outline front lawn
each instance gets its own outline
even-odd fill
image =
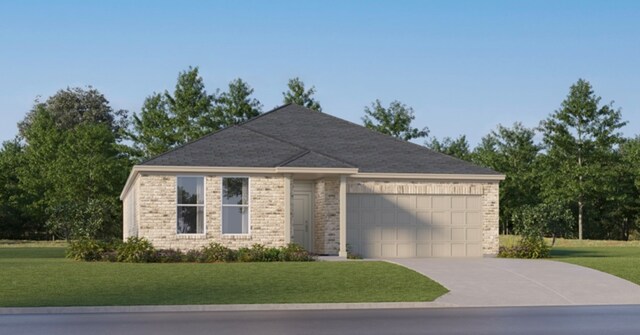
[[[611,274],[630,281],[640,285],[640,247],[636,246],[607,246],[604,242],[605,246],[594,246],[554,247],[551,252],[552,259],[566,262],[591,268]]]
[[[3,245],[0,250],[0,306],[79,306],[126,305],[221,304],[300,303],[431,301],[448,291],[441,285],[411,270],[390,263],[361,261],[349,262],[233,263],[208,264],[186,263],[160,264],[141,264],[73,261],[64,258],[64,247],[7,247]]]

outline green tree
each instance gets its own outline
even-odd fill
[[[322,110],[320,103],[313,98],[313,96],[316,92],[315,87],[313,86],[307,90],[305,88],[305,84],[297,77],[288,80],[288,91],[283,93],[284,100],[282,101],[286,104],[291,103],[297,104],[316,111],[321,112]]]
[[[31,200],[27,207],[38,226],[46,225],[50,233],[61,237],[117,235],[121,224],[121,210],[118,194],[125,181],[129,163],[127,155],[120,151],[117,139],[119,132],[114,124],[118,122],[118,117],[112,110],[105,98],[99,109],[108,112],[111,122],[104,119],[85,118],[77,122],[63,122],[59,120],[70,120],[65,113],[65,107],[59,107],[54,103],[59,100],[60,92],[43,103],[37,102],[23,123],[22,131],[25,143],[23,164],[17,170],[20,188]],[[98,223],[77,216],[78,211],[93,215],[109,212]],[[73,105],[66,111],[72,115],[79,110],[88,110],[92,106]],[[82,97],[84,92],[81,88],[72,90]],[[99,208],[95,205],[98,201],[103,205]]]
[[[524,127],[521,123],[515,123],[511,128],[500,125],[489,134],[482,138],[481,142],[474,150],[472,154],[472,161],[480,165],[491,168],[506,175],[505,181],[501,182],[500,199],[500,220],[502,233],[511,233],[513,229],[512,219],[514,211],[525,205],[534,206],[541,202],[539,195],[540,193],[538,167],[538,158],[541,148],[534,140],[536,134],[535,130]]]
[[[228,91],[221,94],[218,99],[217,112],[217,117],[221,122],[221,126],[225,127],[237,124],[247,120],[260,114],[262,110],[262,104],[256,99],[251,97],[254,91],[248,84],[241,79],[238,78],[229,83]]]
[[[198,67],[189,67],[189,69],[179,73],[173,95],[166,91],[162,94],[154,93],[146,98],[140,113],[133,116],[133,123],[128,135],[133,142],[133,147],[139,159],[149,158],[160,154],[170,149],[194,140],[218,129],[223,125],[219,115],[216,116],[215,95],[209,95],[205,89],[203,80],[199,73]]]
[[[388,108],[383,107],[380,100],[376,100],[370,107],[366,106],[364,110],[365,115],[362,119],[364,123],[365,127],[406,141],[417,138],[427,137],[429,131],[427,127],[420,129],[412,127],[411,123],[415,118],[413,109],[398,101],[392,101]]]
[[[441,142],[435,137],[431,138],[431,140],[425,143],[426,146],[435,151],[461,159],[469,161],[471,158],[471,154],[468,142],[465,135],[462,135],[457,138],[453,139],[449,137],[445,137]]]
[[[612,103],[600,106],[600,97],[595,95],[591,85],[588,81],[581,79],[571,86],[569,94],[558,109],[546,119],[541,122],[540,128],[543,134],[543,141],[546,152],[543,162],[546,169],[543,180],[543,193],[548,202],[559,202],[576,206],[577,212],[578,238],[583,239],[585,215],[585,206],[594,205],[597,198],[604,195],[604,187],[613,181],[609,166],[613,160],[614,148],[623,140],[618,130],[627,123],[621,120],[621,111],[613,108]]]
[[[37,234],[41,227],[36,226],[37,222],[30,217],[30,213],[26,208],[30,201],[20,188],[19,176],[17,172],[20,167],[24,165],[24,146],[18,138],[11,141],[5,141],[0,149],[0,239],[36,239],[40,237]]]

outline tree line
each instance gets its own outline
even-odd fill
[[[25,239],[75,238],[79,237],[108,238],[121,236],[122,205],[118,198],[131,167],[135,164],[212,132],[245,121],[262,113],[263,105],[253,95],[254,89],[240,78],[231,81],[226,89],[208,92],[196,66],[179,73],[174,91],[155,92],[147,96],[140,111],[132,114],[124,110],[114,110],[99,91],[91,87],[62,89],[44,101],[36,100],[32,108],[18,125],[18,133],[14,140],[4,142],[0,151],[0,238]],[[505,173],[507,177],[501,184],[500,207],[500,228],[502,233],[510,233],[518,223],[513,220],[522,210],[551,212],[548,234],[569,237],[628,239],[638,229],[640,173],[640,138],[623,138],[618,130],[625,125],[620,112],[610,104],[602,105],[588,82],[579,79],[559,108],[535,128],[527,128],[518,122],[508,128],[500,125],[471,150],[465,136],[440,139],[429,137],[429,129],[413,127],[415,116],[413,108],[395,100],[385,107],[379,99],[364,108],[363,124],[368,128],[405,140],[425,139],[424,144],[431,149]],[[298,78],[291,78],[282,94],[282,103],[295,103],[320,112],[322,107],[315,97],[315,87],[308,87]],[[558,220],[569,215],[571,220]]]

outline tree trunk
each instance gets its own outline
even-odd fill
[[[579,240],[582,240],[583,238],[583,207],[584,205],[582,201],[580,200],[578,203],[578,230]]]

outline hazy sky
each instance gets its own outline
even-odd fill
[[[415,108],[415,126],[429,126],[432,135],[439,137],[466,134],[472,146],[499,123],[507,126],[518,120],[531,127],[559,107],[571,84],[581,77],[589,80],[605,103],[613,100],[630,124],[623,130],[628,137],[640,133],[640,1],[372,1],[339,1],[28,1],[0,2],[0,140],[12,139],[17,132],[16,124],[31,107],[37,95],[45,98],[66,87],[92,85],[106,95],[114,108],[138,112],[145,97],[155,91],[172,90],[178,73],[191,65],[200,67],[208,91],[226,87],[230,80],[240,77],[251,85],[266,111],[280,104],[288,78],[299,76],[307,85],[315,85],[318,99],[327,113],[359,123],[365,107],[378,97],[385,104],[397,99]]]

